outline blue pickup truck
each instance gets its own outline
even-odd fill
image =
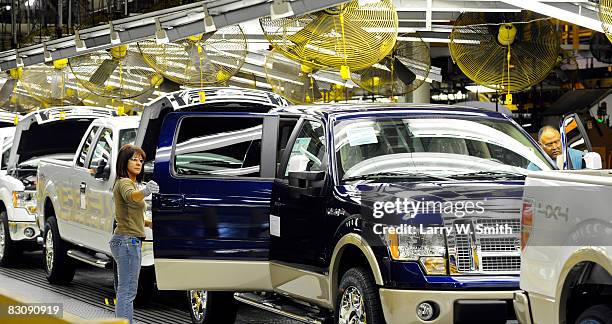
[[[519,287],[520,247],[520,208],[523,182],[528,169],[553,170],[555,166],[534,140],[506,115],[476,109],[444,106],[397,104],[361,104],[353,105],[275,108],[268,112],[232,109],[172,111],[159,118],[155,153],[147,148],[155,157],[154,177],[162,191],[153,197],[154,251],[158,289],[190,291],[192,318],[197,323],[233,322],[236,300],[307,323],[504,323],[513,318],[512,297]]]

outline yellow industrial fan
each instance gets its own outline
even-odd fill
[[[387,97],[405,95],[419,88],[425,81],[430,72],[431,66],[430,50],[427,44],[417,35],[403,35],[412,41],[398,41],[392,52],[386,57],[378,63],[366,69],[352,73],[352,79],[357,85],[371,93]]]
[[[292,17],[273,20],[269,17],[259,20],[265,36],[275,49],[286,56],[305,65],[309,65],[316,68],[330,68],[340,70],[341,76],[346,80],[350,78],[350,72],[367,68],[383,59],[394,47],[397,37],[398,19],[396,10],[391,0],[371,0],[359,5],[364,1],[353,1],[331,8],[297,17]]]
[[[478,84],[509,94],[507,101],[512,98],[511,93],[524,90],[542,81],[551,71],[555,67],[560,49],[559,36],[550,20],[540,15],[527,11],[516,13],[485,13],[467,12],[462,14],[456,21],[452,31],[449,47],[453,59],[466,76]]]
[[[612,0],[599,0],[599,17],[602,23],[603,30],[610,41],[612,42]]]
[[[0,82],[3,82],[0,88],[0,108],[9,111],[17,113],[26,113],[40,108],[44,104],[31,97],[25,89],[21,80],[23,73],[23,68],[19,67],[10,70],[3,74],[3,78],[0,78]]]
[[[147,64],[135,45],[120,45],[107,50],[102,50],[69,59],[69,65],[73,73],[78,81],[83,87],[97,95],[110,98],[119,99],[133,98],[143,94],[153,88],[152,79],[157,74],[154,69]]]
[[[322,100],[323,96],[313,75],[315,71],[311,67],[292,60],[272,49],[266,56],[265,69],[267,82],[271,85],[274,92],[281,95],[294,104],[300,104],[311,103]]]
[[[77,95],[77,84],[76,79],[68,66],[68,59],[60,59],[48,64],[42,64],[31,66],[24,68],[21,77],[21,81],[24,87],[31,96],[49,106],[54,106],[66,104],[74,104],[79,102]]]
[[[202,34],[188,37],[177,42],[165,44],[157,44],[154,39],[138,42],[138,46],[147,63],[166,78],[179,84],[192,87],[200,87],[224,84],[234,75],[238,72],[244,63],[247,53],[247,40],[240,26],[229,26],[217,30],[210,38],[205,39]]]

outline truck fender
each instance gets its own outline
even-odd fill
[[[348,246],[353,246],[358,248],[367,260],[371,271],[377,285],[382,286],[384,283],[381,271],[372,248],[363,237],[355,233],[348,233],[340,238],[335,245],[331,258],[329,276],[329,290],[331,293],[332,305],[335,305],[335,300],[336,296],[335,292],[337,288],[339,280],[338,275],[342,254]]]
[[[562,318],[565,313],[565,307],[567,295],[568,292],[566,282],[571,271],[581,262],[591,262],[603,268],[610,274],[612,274],[612,259],[601,248],[590,246],[586,246],[578,249],[568,257],[560,272],[559,280],[557,284],[555,296],[555,314],[558,314],[560,323],[566,319]]]
[[[15,220],[13,204],[13,191],[19,191],[24,190],[23,184],[17,179],[9,175],[4,175],[0,177],[0,200],[3,202],[6,209],[8,220],[12,221]]]

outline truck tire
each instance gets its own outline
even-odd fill
[[[237,315],[238,308],[238,304],[234,297],[234,292],[211,292],[203,290],[192,290],[187,292],[187,298],[191,319],[193,324],[229,324],[234,323]]]
[[[0,213],[0,266],[4,267],[12,265],[15,260],[15,258],[19,255],[21,251],[18,247],[16,242],[11,239],[10,234],[8,223],[8,216],[5,210]]]
[[[63,242],[60,236],[55,217],[50,217],[46,220],[43,236],[43,266],[46,273],[47,280],[52,284],[69,284],[73,279],[75,274],[76,266],[75,261],[68,257],[67,252],[67,243]]]
[[[588,308],[577,318],[576,324],[612,324],[612,305],[600,304]]]
[[[155,291],[155,275],[153,266],[148,266],[146,267],[142,267],[139,275],[139,279],[136,297],[134,301],[135,306],[144,306],[149,304],[152,302]],[[115,295],[116,296],[118,280],[118,275],[116,265],[116,263],[113,259],[113,279]]]
[[[336,308],[336,323],[341,324],[357,323],[380,324],[384,324],[385,322],[381,307],[379,294],[373,278],[369,271],[363,267],[356,267],[350,269],[344,273],[340,282],[338,292]]]

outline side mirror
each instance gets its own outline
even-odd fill
[[[289,185],[293,197],[299,197],[300,195],[313,196],[319,195],[323,186],[325,175],[325,171],[302,171],[296,172],[291,170],[288,175]]]
[[[599,153],[595,152],[589,152],[584,154],[583,158],[584,164],[586,169],[595,170],[597,170],[602,169],[603,165],[602,163],[602,159]]]

